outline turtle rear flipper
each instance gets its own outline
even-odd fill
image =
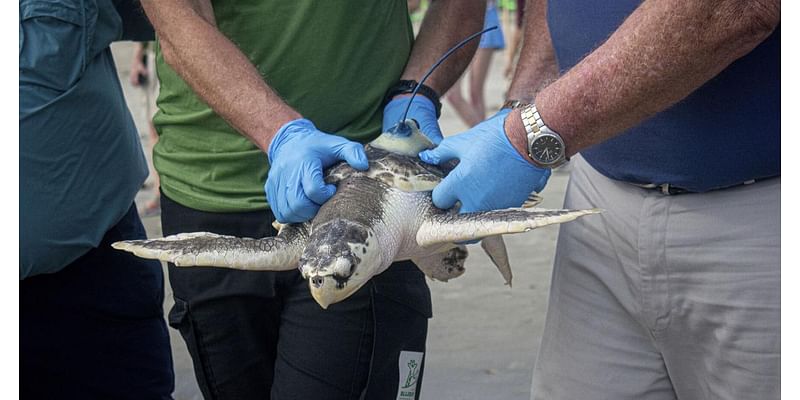
[[[460,276],[465,272],[464,263],[468,255],[467,247],[463,245],[458,245],[445,252],[437,253],[424,257],[412,258],[412,261],[431,279],[444,282]],[[498,269],[508,285],[511,285],[512,275],[506,248],[501,236],[492,236],[481,241],[481,245],[484,250]]]
[[[412,258],[412,262],[430,278],[439,281],[446,282],[450,279],[458,277],[464,273],[464,263],[468,255],[466,246],[460,245],[441,253],[437,253],[424,257]]]
[[[158,239],[120,241],[112,244],[113,248],[130,252],[140,257],[170,262],[182,267],[195,266],[206,266],[248,270],[281,271],[297,268],[298,260],[307,241],[308,229],[306,225],[285,225],[277,236],[258,239],[234,237],[205,232],[183,233]]]
[[[457,214],[443,212],[431,215],[422,223],[416,235],[417,244],[423,247],[441,243],[459,242],[482,239],[491,236],[513,233],[520,233],[544,226],[571,221],[579,217],[592,214],[601,213],[599,209],[578,210],[530,208],[512,208],[500,210]]]

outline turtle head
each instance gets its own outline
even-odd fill
[[[335,219],[314,228],[307,245],[299,261],[299,268],[304,278],[308,280],[311,294],[324,310],[331,304],[341,301],[350,296],[378,272],[381,264],[380,250],[375,242],[373,232],[367,227],[358,223],[341,219]]]

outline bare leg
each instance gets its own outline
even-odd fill
[[[159,90],[159,86],[155,71],[155,56],[153,51],[149,51],[147,59],[148,74],[151,80],[146,87],[147,105],[147,111],[149,119],[149,129],[146,150],[149,155],[148,159],[149,163],[148,168],[154,194],[153,198],[147,202],[141,215],[150,216],[160,214],[160,181],[158,173],[155,168],[153,162],[154,155],[153,150],[159,138],[152,119],[157,110],[156,101]]]
[[[148,167],[150,176],[152,180],[152,187],[156,196],[152,200],[148,201],[142,213],[145,216],[149,216],[157,214],[160,212],[160,197],[159,193],[160,181],[159,176],[153,165],[153,149],[158,140],[158,135],[151,119],[149,123],[149,132],[147,150],[151,156],[148,159]]]
[[[470,127],[476,125],[483,120],[477,113],[471,104],[461,95],[461,82],[463,81],[464,74],[450,89],[446,94],[446,98],[450,103],[463,122]]]
[[[504,71],[504,77],[511,79],[515,70],[516,63],[515,62],[517,57],[518,49],[520,46],[522,34],[520,28],[514,28],[509,45],[506,51],[507,58],[506,67]]]
[[[477,115],[481,121],[486,117],[486,109],[484,97],[484,89],[485,83],[492,57],[494,53],[495,49],[479,48],[477,51],[469,69],[470,73],[469,81],[471,104]]]

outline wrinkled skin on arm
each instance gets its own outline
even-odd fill
[[[615,136],[686,97],[737,59],[747,54],[770,35],[780,22],[780,2],[776,0],[739,1],[735,0],[698,1],[678,0],[645,0],[606,41],[560,78],[538,91],[542,84],[552,77],[555,65],[545,19],[546,0],[529,0],[525,28],[525,43],[510,94],[523,98],[533,98],[542,117],[549,127],[561,134],[566,142],[567,156],[571,156],[582,149]],[[524,151],[526,143],[518,109],[507,118],[505,129],[517,150]]]

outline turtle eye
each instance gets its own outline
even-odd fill
[[[351,275],[354,268],[354,264],[350,260],[346,258],[338,258],[333,266],[332,271],[333,269],[333,274],[342,277],[348,277]]]
[[[309,276],[313,269],[312,267],[307,264],[308,260],[301,258],[298,262],[298,270],[299,268],[301,274],[304,279],[308,279]]]

